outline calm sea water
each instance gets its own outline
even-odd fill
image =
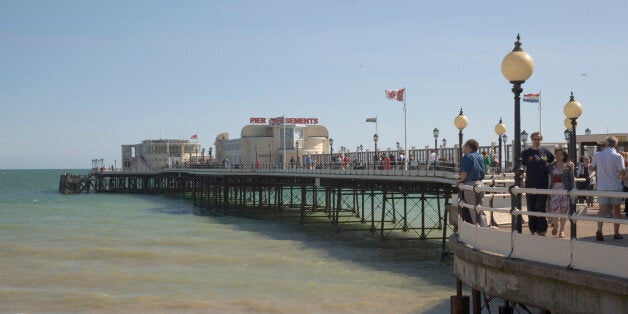
[[[441,261],[439,241],[382,241],[364,231],[335,233],[330,224],[299,225],[296,220],[287,218],[275,221],[259,217],[197,216],[190,201],[162,196],[87,194],[64,196],[57,192],[59,175],[64,172],[85,173],[77,170],[0,170],[0,312],[5,313],[135,313],[139,312],[244,313],[449,313],[449,297],[456,292],[451,260]]]

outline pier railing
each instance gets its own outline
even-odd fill
[[[516,258],[540,262],[572,269],[578,269],[616,276],[623,278],[628,278],[628,270],[623,263],[616,262],[628,260],[628,248],[623,246],[611,245],[606,242],[595,242],[584,240],[582,236],[589,238],[591,234],[578,234],[578,222],[600,222],[624,225],[628,224],[628,220],[589,216],[582,208],[578,209],[575,203],[578,197],[596,197],[628,198],[628,192],[599,191],[538,189],[522,188],[516,187],[474,186],[459,184],[459,190],[471,190],[476,193],[487,192],[485,199],[489,199],[489,206],[472,205],[465,203],[462,199],[458,199],[458,208],[474,209],[477,213],[481,211],[492,216],[496,216],[506,228],[483,227],[463,221],[460,215],[457,220],[459,240],[475,249],[501,255],[510,258]],[[571,234],[569,239],[527,235],[507,226],[515,226],[512,221],[522,216],[531,216],[551,218],[564,218],[569,221]],[[569,214],[561,214],[534,212],[512,207],[511,199],[518,195],[531,194],[556,195],[564,195],[569,197],[571,210]]]

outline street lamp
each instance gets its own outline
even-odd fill
[[[573,93],[571,91],[570,99],[565,105],[563,110],[566,118],[570,120],[570,127],[567,128],[571,131],[570,137],[569,152],[570,158],[572,162],[576,163],[577,154],[576,149],[576,134],[577,118],[582,114],[583,110],[583,106],[579,102],[575,100]]]
[[[333,160],[332,161],[333,157],[333,145],[334,141],[333,138],[331,138],[329,139],[330,151],[330,167],[331,169],[331,164]]]
[[[376,132],[373,136],[374,144],[375,153],[377,156],[378,148],[377,150],[377,145],[379,137],[377,133]]]
[[[301,143],[301,141],[297,140],[295,143],[296,148],[296,152],[297,160],[299,164],[298,165],[298,166],[300,169],[302,165],[301,164],[301,159],[299,155],[299,147]]]
[[[523,149],[527,148],[526,147],[526,145],[528,138],[528,134],[525,129],[524,131],[521,132],[521,141],[523,144]]]
[[[499,149],[499,154],[498,173],[501,173],[502,167],[501,169],[502,157],[502,138],[505,137],[505,134],[507,130],[506,125],[502,122],[502,118],[500,116],[499,122],[495,127],[495,131],[498,136]]]
[[[577,163],[576,159],[577,155],[576,150],[576,134],[577,118],[582,114],[583,110],[583,106],[577,101],[575,99],[572,90],[569,101],[565,104],[563,110],[566,117],[565,123],[569,120],[571,126],[566,128],[570,131],[569,142],[569,154],[570,158],[573,163]],[[570,233],[572,238],[576,238],[576,225],[572,220],[571,225]],[[570,214],[573,214],[575,212],[576,208],[575,200],[571,198],[570,203]],[[577,168],[575,166],[573,170],[575,174]]]
[[[462,151],[463,134],[463,130],[468,124],[468,117],[464,116],[462,108],[460,108],[460,110],[459,115],[456,116],[454,120],[454,124],[459,130],[459,134],[458,163],[460,163],[461,162],[463,150]]]
[[[444,138],[443,137],[442,142],[443,148],[446,148],[447,142],[448,141]]]
[[[570,134],[570,133],[569,129],[565,129],[564,134],[565,141],[569,144]]]
[[[586,130],[585,128],[585,135],[591,135],[591,131],[588,127]]]
[[[509,158],[508,143],[508,138],[507,134],[503,134],[505,135],[502,135],[502,139],[504,148],[504,170],[506,170],[508,166],[507,161],[508,163]]]
[[[515,186],[522,186],[522,178],[523,170],[521,167],[520,116],[520,104],[521,98],[520,96],[523,91],[522,85],[532,74],[534,70],[534,62],[531,56],[521,49],[520,37],[518,33],[514,49],[502,59],[501,70],[503,75],[513,86],[512,91],[514,95],[514,138],[513,166],[515,174]],[[512,216],[512,230],[516,230],[521,234],[521,216]],[[512,198],[513,214],[515,208],[521,209],[521,194],[517,194],[516,198]]]

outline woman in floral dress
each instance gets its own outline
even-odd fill
[[[569,161],[569,157],[563,148],[557,148],[554,153],[555,157],[555,161],[548,166],[550,189],[563,190],[570,190],[574,188],[574,167],[573,163]],[[550,195],[548,198],[548,212],[558,214],[569,214],[569,200],[567,195]],[[564,229],[566,221],[566,218],[558,218],[559,225],[555,221],[552,231],[552,235],[556,236],[558,233],[561,238],[565,237]]]

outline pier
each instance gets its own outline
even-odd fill
[[[200,214],[217,214],[270,213],[278,220],[283,215],[298,215],[301,224],[310,223],[309,217],[326,217],[336,231],[351,229],[364,229],[373,234],[378,233],[383,240],[393,232],[405,234],[405,238],[438,239],[443,240],[443,255],[447,251],[445,240],[448,235],[445,206],[451,204],[451,196],[455,189],[452,185],[456,180],[452,171],[418,170],[336,169],[251,169],[225,169],[181,169],[150,172],[102,172],[93,174],[93,190],[98,193],[162,194],[175,195],[191,199]]]

